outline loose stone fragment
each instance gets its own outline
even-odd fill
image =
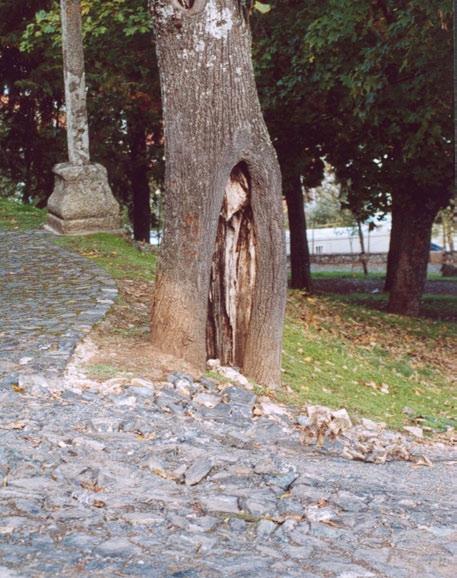
[[[221,401],[221,397],[213,394],[205,393],[200,393],[195,395],[193,399],[194,403],[204,406],[210,409],[215,408]]]
[[[192,486],[197,484],[203,480],[207,476],[211,470],[213,466],[211,460],[205,458],[196,461],[186,472],[185,475],[185,481],[186,485]]]
[[[350,429],[352,426],[352,422],[350,418],[346,409],[340,409],[340,410],[332,412],[332,421],[337,424],[340,431],[344,431]]]
[[[107,556],[118,556],[122,557],[134,555],[139,552],[139,549],[132,544],[129,540],[121,538],[113,538],[97,546],[96,550],[99,554]]]
[[[238,498],[233,496],[219,495],[216,494],[200,498],[200,501],[205,509],[209,512],[237,513],[240,511],[238,504]]]
[[[257,529],[256,532],[257,538],[263,539],[267,538],[276,530],[277,526],[274,522],[266,519],[262,519],[257,525]]]
[[[409,433],[416,438],[422,439],[424,437],[424,433],[422,428],[413,426],[404,426],[404,430]]]

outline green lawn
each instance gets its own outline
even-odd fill
[[[11,230],[26,230],[39,228],[46,222],[46,211],[44,210],[38,209],[30,205],[24,205],[18,202],[6,199],[0,197],[0,228]]]
[[[364,416],[387,422],[391,427],[399,428],[408,423],[416,422],[436,430],[442,430],[449,426],[457,427],[457,324],[429,319],[415,319],[385,314],[382,310],[386,297],[380,294],[357,293],[308,297],[298,292],[290,292],[285,330],[283,361],[283,380],[291,388],[292,393],[281,392],[277,397],[290,404],[321,404],[336,408],[345,407],[354,416]],[[141,252],[125,238],[108,234],[98,234],[81,237],[56,238],[56,242],[95,261],[117,279],[152,280],[155,272],[155,254]],[[46,216],[45,212],[0,198],[0,228],[23,230],[42,226]],[[457,308],[457,297],[453,295],[425,295],[425,308],[442,315]],[[338,279],[337,273],[314,276]],[[407,416],[403,411],[406,406],[412,410],[414,416]],[[376,274],[369,277],[380,279]],[[353,274],[343,273],[351,278]]]
[[[366,416],[386,422],[397,429],[411,420],[402,412],[405,407],[411,408],[421,424],[441,430],[449,426],[457,427],[457,362],[457,324],[402,317],[343,303],[341,296],[332,297],[307,298],[295,292],[290,294],[283,352],[283,379],[293,390],[294,394],[285,396],[289,401],[300,404],[306,402],[334,407],[346,407],[352,415]]]
[[[421,317],[433,320],[452,321],[457,321],[457,294],[435,294],[425,293],[423,297],[421,308]],[[380,293],[376,294],[356,292],[345,294],[332,294],[333,299],[345,303],[375,309],[382,311],[386,309],[389,295]],[[456,279],[453,283],[457,283]]]
[[[67,249],[75,251],[94,261],[108,272],[116,279],[140,279],[146,281],[153,280],[156,266],[156,255],[151,251],[143,252],[129,242],[127,238],[106,233],[93,234],[95,235],[56,238],[56,242]]]
[[[342,279],[365,280],[383,281],[385,276],[384,272],[371,272],[366,275],[360,271],[335,270],[331,271],[316,271],[312,273],[312,278],[318,280],[338,280]],[[455,282],[455,279],[448,277],[444,277],[439,273],[428,273],[428,280],[435,280],[451,282]]]

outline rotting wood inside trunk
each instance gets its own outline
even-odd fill
[[[251,203],[251,181],[246,163],[241,162],[233,168],[226,186],[223,204],[219,218],[215,249],[212,262],[208,309],[207,336],[207,358],[219,359],[223,365],[232,365],[242,368],[244,359],[245,343],[251,317],[254,287],[256,274],[255,233]]]

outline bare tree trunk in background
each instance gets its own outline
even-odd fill
[[[252,68],[250,29],[238,0],[197,0],[186,7],[184,0],[151,0],[159,65],[164,114],[166,170],[165,179],[165,227],[154,298],[151,329],[153,343],[163,351],[180,357],[203,369],[208,357],[218,357],[222,363],[238,366],[248,376],[260,384],[276,386],[280,385],[280,363],[286,291],[286,266],[283,233],[283,216],[279,165],[260,110]]]
[[[151,212],[150,201],[150,191],[148,173],[148,164],[145,127],[140,115],[131,115],[128,121],[128,129],[130,144],[130,155],[131,161],[130,176],[130,180],[132,188],[132,216],[134,239],[141,242],[150,243]]]
[[[284,189],[287,206],[290,236],[291,283],[290,284],[291,288],[312,291],[312,282],[310,270],[310,256],[307,238],[303,191],[300,174],[290,174],[284,181]]]
[[[361,249],[360,258],[362,264],[363,270],[365,276],[368,276],[368,265],[366,252],[363,232],[362,225],[360,221],[361,220],[357,220],[357,224],[359,240]]]
[[[389,292],[392,287],[399,258],[402,242],[403,224],[408,210],[403,209],[400,203],[394,197],[392,202],[390,243],[388,255],[386,275],[384,285],[384,291]]]
[[[438,212],[438,206],[435,211],[419,201],[408,205],[407,218],[403,220],[401,238],[397,261],[390,291],[390,296],[388,304],[388,312],[409,315],[418,315],[427,275],[427,268],[429,260],[430,246],[433,222]]]

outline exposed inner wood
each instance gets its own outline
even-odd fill
[[[215,250],[212,263],[209,297],[207,332],[207,350],[208,358],[217,358],[225,365],[233,365],[243,368],[244,346],[251,317],[253,293],[256,271],[255,238],[250,192],[250,179],[246,164],[241,162],[232,171],[226,187],[223,205],[219,219]]]
[[[195,0],[177,0],[182,7],[186,9],[190,9],[193,7]]]

